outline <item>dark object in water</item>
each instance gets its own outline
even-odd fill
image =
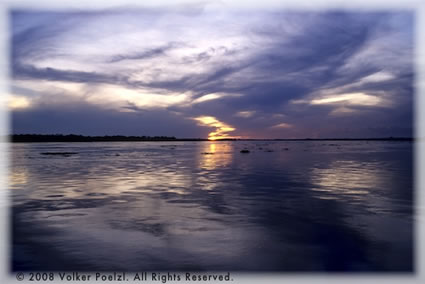
[[[250,151],[246,149],[244,149],[239,152],[241,153],[250,153]]]
[[[274,152],[274,151],[270,149],[266,149],[268,150],[265,150],[265,152]]]
[[[288,148],[284,148],[282,149],[288,151],[290,149]]]
[[[116,153],[115,156],[120,156],[120,154]]]
[[[212,155],[215,153],[209,152],[203,152],[200,154],[207,155]]]
[[[39,154],[44,155],[55,155],[68,156],[78,154],[77,152],[43,152]]]

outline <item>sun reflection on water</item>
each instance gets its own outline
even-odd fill
[[[228,166],[233,160],[233,144],[222,142],[215,142],[211,141],[204,144],[202,150],[199,160],[199,167],[206,170],[212,170]]]
[[[314,269],[323,265],[323,252],[354,254],[370,255],[370,259],[360,259],[364,265],[374,265],[376,259],[406,259],[411,256],[406,245],[411,244],[411,200],[400,194],[412,188],[410,177],[402,173],[407,164],[401,162],[397,152],[383,158],[380,152],[370,152],[371,146],[366,144],[357,150],[367,154],[331,151],[327,148],[303,143],[291,145],[289,153],[286,149],[288,143],[247,143],[223,141],[133,143],[113,144],[62,144],[70,151],[80,152],[74,157],[44,157],[40,152],[58,151],[58,145],[15,145],[9,180],[14,187],[22,190],[13,190],[14,225],[18,232],[14,237],[15,252],[19,253],[23,242],[31,236],[31,247],[52,248],[52,262],[67,257],[85,265],[85,269],[125,270],[186,269],[260,269],[296,267]],[[32,261],[37,265],[44,260],[38,256],[18,256],[20,261]],[[372,251],[368,248],[376,245],[392,248],[384,255],[380,249]],[[249,155],[241,154],[239,150],[246,146],[253,149]],[[280,256],[289,254],[300,255],[295,261]],[[264,151],[273,150],[274,154]],[[331,241],[338,238],[341,242]]]

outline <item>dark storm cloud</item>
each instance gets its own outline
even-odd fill
[[[325,15],[320,22],[306,28],[302,34],[296,36],[288,42],[282,43],[278,41],[260,53],[255,55],[246,62],[236,62],[230,66],[221,66],[209,73],[202,75],[202,79],[196,83],[195,89],[202,93],[219,92],[241,92],[246,95],[242,104],[260,107],[272,105],[278,106],[282,103],[294,98],[304,95],[323,86],[328,83],[336,80],[340,77],[336,72],[343,64],[367,42],[370,27],[368,23],[360,24],[351,22],[354,18],[341,13]],[[343,79],[349,82],[370,74],[378,70],[361,70]],[[249,68],[251,76],[232,80],[231,75],[238,73]],[[274,38],[279,37],[278,31],[271,31],[266,35]],[[267,79],[259,82],[254,79],[260,75]],[[344,23],[343,28],[338,23]]]

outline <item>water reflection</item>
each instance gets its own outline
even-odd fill
[[[42,144],[20,145],[14,148],[11,173],[11,188],[22,189],[13,192],[13,269],[18,270],[150,270],[206,270],[341,271],[380,271],[390,269],[398,271],[412,271],[412,251],[411,196],[405,192],[412,190],[411,168],[405,166],[412,161],[406,153],[406,148],[389,150],[374,145],[378,151],[371,153],[370,147],[355,145],[359,150],[331,150],[312,144],[287,145],[279,142],[266,144],[268,153],[261,149],[266,146],[243,142],[190,142],[174,145],[170,143],[76,144],[59,143],[51,145]],[[54,147],[79,153],[71,157],[47,157],[38,154]],[[398,237],[391,236],[392,224],[397,224]],[[251,149],[250,155],[238,153],[244,147]]]
[[[411,190],[402,190],[405,188],[411,188],[413,176],[411,170],[411,165],[399,162],[398,165],[399,169],[394,169],[389,165],[381,162],[364,160],[359,161],[343,159],[337,159],[324,166],[312,168],[310,176],[312,185],[311,190],[316,193],[314,196],[321,199],[332,199],[352,203],[359,203],[371,212],[382,214],[411,211],[411,196],[407,193]],[[399,171],[400,178],[396,178],[396,171]],[[397,202],[393,201],[397,198]]]
[[[19,188],[19,186],[25,185],[27,184],[28,176],[27,172],[26,170],[18,168],[11,172],[8,180],[9,182],[9,187],[12,188]]]
[[[199,167],[206,170],[213,170],[219,168],[225,167],[232,163],[234,150],[234,146],[232,143],[214,142],[207,142],[202,144],[202,150],[201,154],[199,158]]]
[[[312,187],[311,190],[321,192],[331,193],[335,199],[342,195],[349,195],[357,199],[365,199],[370,192],[370,190],[379,186],[380,180],[379,180],[382,175],[382,171],[373,164],[366,164],[350,160],[338,160],[330,163],[328,167],[324,168],[313,168],[310,176],[312,179],[312,184],[317,186]],[[326,198],[330,196],[322,196]]]

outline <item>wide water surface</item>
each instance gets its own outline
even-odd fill
[[[251,142],[238,141],[234,142],[113,142],[91,143],[16,143],[10,146],[10,190],[12,201],[12,270],[31,270],[138,271],[155,270],[188,271],[210,270],[237,271],[413,271],[413,144],[409,142],[363,141],[263,141]],[[40,154],[47,152],[77,152],[70,156]],[[245,147],[250,153],[239,153]]]

